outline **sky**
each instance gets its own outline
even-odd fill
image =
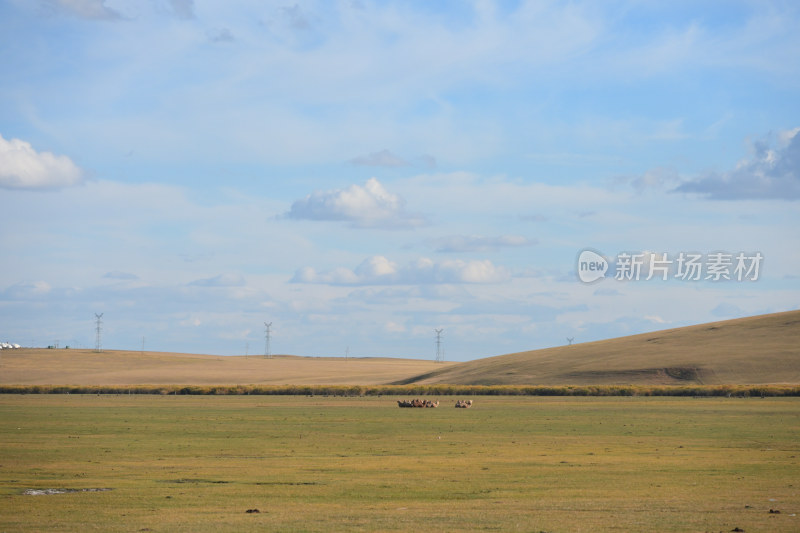
[[[440,358],[457,361],[800,308],[800,4],[788,1],[411,1],[0,0],[0,340],[30,346],[96,348],[96,315],[102,313],[101,348],[220,354],[437,358],[436,329],[442,329]],[[264,323],[271,323],[268,348]]]

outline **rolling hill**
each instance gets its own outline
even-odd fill
[[[791,311],[659,331],[606,340],[492,357],[459,364],[396,382],[399,383],[481,385],[600,385],[621,384],[664,385],[697,384],[800,384],[800,311]]]
[[[606,340],[491,357],[463,363],[435,363],[429,360],[381,358],[340,358],[277,356],[272,358],[107,350],[101,353],[77,349],[35,349],[3,350],[0,354],[0,384],[13,385],[315,385],[441,384],[464,385],[581,385],[800,384],[800,314],[800,310],[665,330]]]

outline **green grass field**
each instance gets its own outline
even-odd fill
[[[474,397],[473,409],[453,409],[455,398],[441,396],[439,409],[398,409],[392,397],[336,398],[268,396],[0,395],[0,531],[390,531],[730,531],[737,527],[745,531],[800,531],[800,421],[800,398],[610,398]],[[26,489],[114,489],[26,496]]]

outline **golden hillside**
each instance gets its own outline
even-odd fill
[[[550,385],[571,384],[578,385],[623,384],[673,385],[686,384],[755,384],[800,383],[800,311],[785,312],[704,324],[581,344],[510,354],[463,363],[397,382],[399,383],[482,385]]]
[[[101,353],[78,349],[21,349],[0,351],[0,383],[20,385],[160,385],[164,384],[199,385],[374,385],[391,383],[404,384],[503,385],[592,385],[615,384],[665,385],[696,384],[800,384],[800,310],[659,331],[606,340],[498,356],[462,363],[437,363],[425,360],[382,358],[337,358],[278,356],[272,358],[107,350]]]
[[[0,383],[22,385],[146,385],[177,384],[188,385],[251,384],[274,385],[334,385],[353,384],[364,385],[383,384],[442,367],[432,361],[386,358],[327,358],[284,356],[265,357],[223,356],[153,352],[106,350],[98,354],[92,350],[72,349],[28,349],[0,351]]]

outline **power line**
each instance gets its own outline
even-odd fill
[[[436,335],[436,362],[438,363],[443,362],[442,352],[441,345],[441,335],[443,331],[443,327],[442,329],[435,329]]]
[[[101,350],[101,339],[102,319],[103,313],[99,314],[95,313],[96,321],[96,344],[95,351],[99,353]]]
[[[265,328],[265,349],[264,354],[265,358],[271,358],[270,349],[270,341],[272,321],[271,323],[264,322]]]

